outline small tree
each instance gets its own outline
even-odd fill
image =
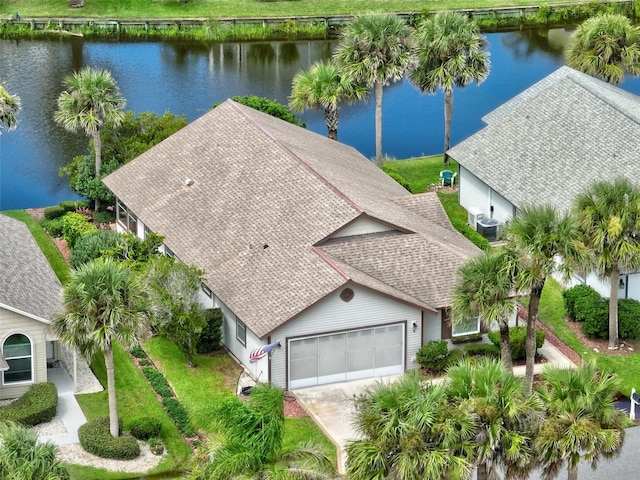
[[[15,95],[10,95],[4,87],[4,86],[0,80],[0,135],[4,129],[9,130],[15,129],[17,125],[17,116],[21,106],[20,98]]]
[[[231,100],[249,107],[301,127],[306,128],[306,124],[299,119],[294,113],[285,106],[277,102],[277,101],[262,97],[254,96],[233,96]],[[219,104],[213,104],[213,108],[217,107]]]
[[[197,366],[197,347],[200,336],[207,323],[206,311],[199,302],[199,294],[201,289],[203,272],[195,267],[187,265],[174,258],[161,256],[153,259],[146,265],[145,278],[150,292],[151,308],[154,326],[158,332],[176,344],[185,357],[189,366]]]

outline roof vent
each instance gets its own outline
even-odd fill
[[[189,187],[193,185],[194,184],[194,180],[190,179],[191,178],[186,178],[185,181],[185,185]]]

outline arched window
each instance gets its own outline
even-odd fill
[[[3,372],[3,383],[6,384],[32,381],[32,349],[30,340],[25,334],[13,334],[6,339],[3,345],[2,354],[8,365],[9,369]]]

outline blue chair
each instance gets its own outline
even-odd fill
[[[441,171],[440,172],[440,180],[441,186],[449,185],[454,187],[455,183],[455,178],[457,174],[457,172],[455,173],[450,170],[443,170]]]

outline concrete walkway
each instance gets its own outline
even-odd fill
[[[346,454],[345,449],[347,441],[358,438],[353,429],[353,422],[355,413],[353,400],[355,396],[364,392],[367,387],[378,382],[392,382],[400,377],[397,375],[389,377],[368,379],[299,389],[294,391],[295,396],[302,407],[306,410],[316,423],[336,446],[338,453],[338,470],[342,475],[345,471]],[[576,366],[554,346],[546,341],[538,351],[548,361],[543,364],[535,364],[534,373],[540,374],[546,366],[551,365],[567,368],[572,368]],[[513,371],[518,375],[524,376],[526,366],[516,366]]]
[[[58,392],[58,401],[57,414],[64,426],[66,432],[40,436],[39,440],[43,442],[47,441],[59,445],[66,445],[75,443],[79,443],[78,434],[78,428],[87,421],[85,416],[76,399],[74,393],[74,387],[72,379],[64,367],[60,363],[56,367],[47,369],[48,381],[56,385]]]

